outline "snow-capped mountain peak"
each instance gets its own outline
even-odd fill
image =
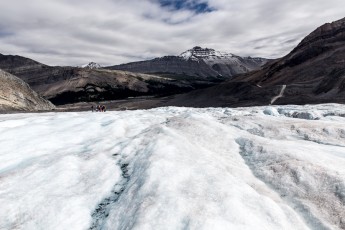
[[[102,66],[94,62],[91,62],[87,64],[81,66],[82,68],[95,69],[102,68]]]
[[[231,75],[241,73],[245,73],[257,69],[266,63],[267,59],[262,58],[242,57],[230,53],[218,51],[210,48],[204,48],[197,46],[193,48],[186,51],[179,55],[180,58],[187,61],[195,61],[200,62],[200,61],[205,63],[212,68],[212,70],[217,72],[219,76],[227,75]]]
[[[209,59],[214,59],[231,58],[235,56],[234,54],[223,52],[217,51],[213,49],[209,48],[204,48],[197,46],[184,52],[180,54],[180,58],[181,57],[186,60],[190,60]]]

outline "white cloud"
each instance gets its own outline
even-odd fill
[[[344,17],[343,11],[345,4],[344,0],[308,0],[304,1],[248,0],[244,2],[232,0],[208,0],[209,6],[217,10],[209,13],[199,14],[189,10],[173,11],[167,8],[163,8],[154,0],[101,0],[97,1],[87,0],[33,0],[29,1],[13,0],[0,2],[0,53],[23,55],[51,65],[76,65],[94,61],[104,65],[108,65],[140,60],[166,55],[176,55],[196,45],[227,51],[240,55],[260,56],[271,58],[281,57],[290,51],[302,38],[322,24],[336,20]]]

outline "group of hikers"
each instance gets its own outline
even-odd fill
[[[92,105],[91,108],[92,112],[96,111],[97,112],[106,112],[106,108],[105,105],[97,105],[96,108]]]

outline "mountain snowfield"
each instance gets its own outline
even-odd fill
[[[146,110],[97,113],[86,112],[68,113],[10,114],[0,115],[0,229],[345,229],[345,106],[336,104],[300,106],[274,106],[243,108],[214,108],[200,109],[169,107]]]

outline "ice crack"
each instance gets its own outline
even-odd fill
[[[91,227],[88,229],[92,230],[96,230],[103,229],[106,220],[109,215],[110,210],[112,205],[117,202],[121,195],[125,189],[127,184],[128,184],[130,177],[128,173],[128,163],[122,163],[124,164],[119,163],[122,172],[122,176],[123,178],[121,182],[116,184],[115,185],[111,192],[110,196],[106,197],[102,202],[100,202],[95,210],[92,214],[93,221]]]

